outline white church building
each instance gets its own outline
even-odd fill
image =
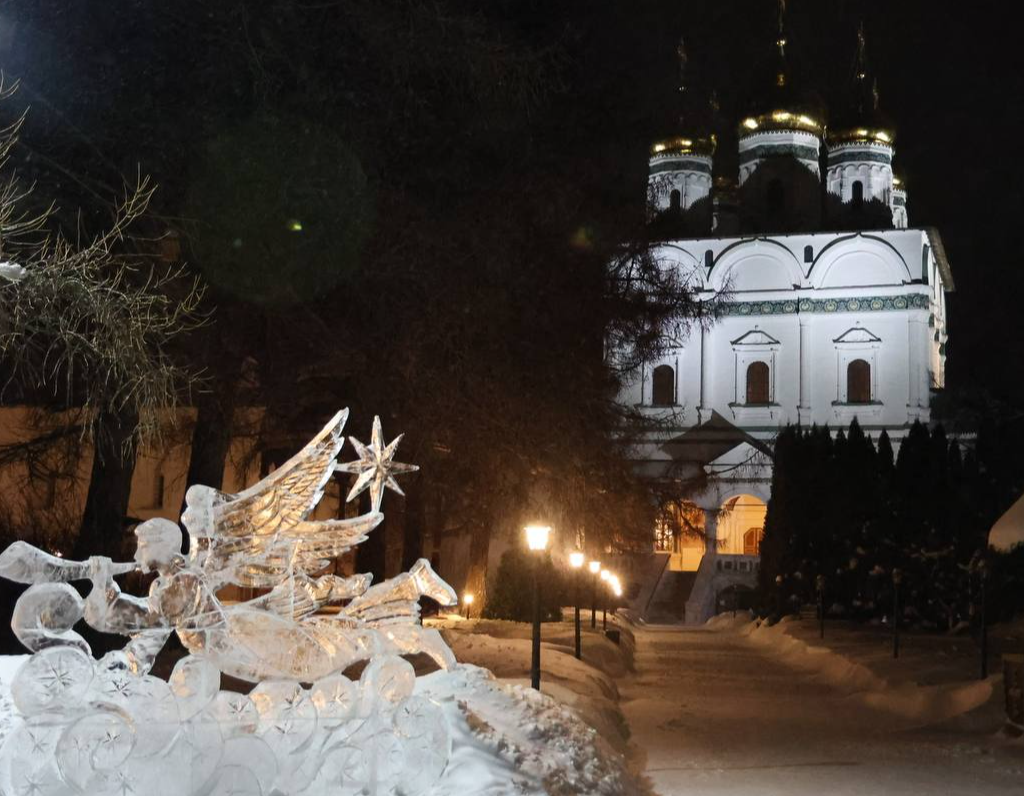
[[[720,303],[713,323],[669,344],[660,360],[645,363],[622,390],[619,401],[660,422],[635,446],[637,466],[646,477],[669,486],[676,483],[687,500],[666,505],[655,533],[654,554],[633,571],[641,586],[633,605],[640,615],[702,622],[754,584],[771,478],[771,448],[778,431],[788,423],[846,428],[854,418],[873,439],[884,429],[896,444],[915,421],[928,422],[931,392],[944,386],[947,292],[953,291],[953,277],[937,230],[909,226],[906,192],[892,171],[896,133],[878,110],[878,96],[865,67],[863,34],[859,41],[852,95],[832,125],[825,125],[823,110],[804,99],[790,84],[781,22],[768,89],[737,124],[736,180],[716,169],[717,137],[684,111],[677,131],[650,147],[650,198],[660,242],[654,253],[662,267],[673,269],[702,300]]]

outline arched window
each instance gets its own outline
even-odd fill
[[[713,266],[714,262],[714,255],[712,249],[706,249],[704,257],[704,263],[706,268],[710,270]]]
[[[681,202],[681,192],[677,189],[673,189],[670,194],[670,210],[677,212],[680,210]]]
[[[670,508],[664,507],[659,513],[655,520],[654,539],[654,550],[661,552],[673,552],[675,535],[674,526]]]
[[[743,539],[743,555],[754,556],[759,555],[759,550],[761,538],[763,533],[763,529],[758,527],[749,528],[744,534]]]
[[[870,364],[862,359],[857,359],[850,362],[847,369],[847,403],[871,403],[871,374]]]
[[[859,208],[863,206],[864,196],[864,187],[861,181],[858,180],[853,182],[852,187],[852,203],[855,208]]]
[[[770,214],[777,214],[782,212],[785,204],[785,193],[783,184],[780,179],[776,178],[769,181],[766,191],[766,208]]]
[[[769,379],[769,367],[765,362],[757,361],[748,365],[746,376],[746,404],[768,404],[770,400]]]
[[[804,263],[812,263],[814,258],[813,246],[807,244],[804,248]]]
[[[651,403],[655,406],[672,406],[675,402],[675,378],[674,369],[668,365],[660,365],[653,370],[652,379],[652,396]]]

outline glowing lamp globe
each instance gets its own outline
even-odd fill
[[[550,526],[531,525],[524,528],[529,549],[536,551],[547,549],[548,541],[551,530]]]
[[[474,596],[471,592],[464,595],[463,601],[465,605],[472,605],[474,601]]]
[[[572,552],[569,556],[569,562],[573,569],[579,569],[582,567],[585,558],[583,553],[579,552]]]
[[[602,581],[608,581],[611,577],[611,573],[606,569],[600,571],[600,577]]]
[[[601,571],[601,565],[599,561],[590,561],[588,566],[589,570],[592,574],[596,574]]]

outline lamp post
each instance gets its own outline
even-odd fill
[[[577,551],[570,553],[569,560],[573,570],[574,592],[574,624],[575,646],[575,657],[581,660],[581,633],[580,610],[580,580],[581,570],[585,560],[584,553]]]
[[[533,570],[533,619],[532,640],[531,685],[536,690],[540,690],[540,651],[541,629],[540,596],[540,582],[539,573],[541,553],[547,548],[551,528],[549,526],[531,525],[524,528],[529,549],[534,553]]]
[[[465,617],[468,621],[471,617],[471,607],[474,601],[474,595],[471,593],[466,593],[463,598],[463,602],[465,606]]]
[[[816,578],[816,585],[818,609],[820,628],[820,638],[824,640],[825,634],[825,604],[824,599],[825,579],[824,575],[819,574]]]
[[[987,679],[988,673],[988,641],[986,609],[987,585],[988,570],[986,562],[983,557],[978,564],[978,570],[980,577],[980,611],[981,633],[981,680]]]
[[[616,600],[616,609],[618,604],[618,598],[621,598],[622,592],[621,582],[616,575],[612,575],[608,580],[609,587]]]
[[[899,597],[900,585],[902,581],[902,571],[895,567],[892,572],[893,592],[893,658],[898,660],[900,649],[900,638]]]
[[[602,592],[602,604],[603,612],[602,629],[606,631],[607,629],[607,613],[608,597],[607,592]],[[610,581],[612,574],[607,569],[603,569],[600,573],[600,577],[601,581],[604,581],[608,588],[611,589]]]
[[[591,628],[596,630],[596,611],[597,589],[598,575],[601,570],[601,566],[600,562],[596,560],[591,560],[588,565],[588,569],[592,576],[591,591]]]

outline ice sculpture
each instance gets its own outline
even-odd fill
[[[418,599],[427,595],[445,606],[457,603],[454,591],[421,559],[406,573],[371,587],[369,574],[343,577],[322,573],[331,560],[365,540],[384,517],[379,510],[384,487],[401,491],[392,476],[417,469],[393,461],[399,438],[384,447],[379,418],[375,419],[369,447],[352,440],[361,460],[338,465],[347,411],[342,411],[295,456],[253,487],[233,496],[198,484],[189,488],[182,520],[192,539],[188,555],[182,554],[182,531],[170,520],[154,519],[138,525],[135,562],[119,564],[101,556],[71,563],[19,541],[0,554],[0,576],[30,585],[16,604],[11,626],[32,654],[10,683],[17,718],[0,747],[0,794],[131,794],[196,796],[220,793],[311,796],[331,793],[416,794],[428,791],[446,766],[450,742],[443,711],[426,697],[413,695],[416,674],[400,654],[425,653],[446,671],[457,663],[438,631],[420,625]],[[349,499],[370,488],[372,511],[349,520],[309,520],[335,470],[358,475]],[[72,628],[81,619],[97,630],[129,637],[124,648],[95,661],[85,640]],[[168,682],[149,674],[156,657],[173,632],[189,653],[177,663]],[[113,576],[133,570],[158,573],[146,599],[122,593]],[[264,594],[240,603],[225,602],[217,594],[227,584],[264,590]],[[256,684],[247,695],[219,690],[222,673]],[[84,600],[67,581],[91,579],[93,588]],[[368,661],[357,683],[343,676],[350,664]]]

